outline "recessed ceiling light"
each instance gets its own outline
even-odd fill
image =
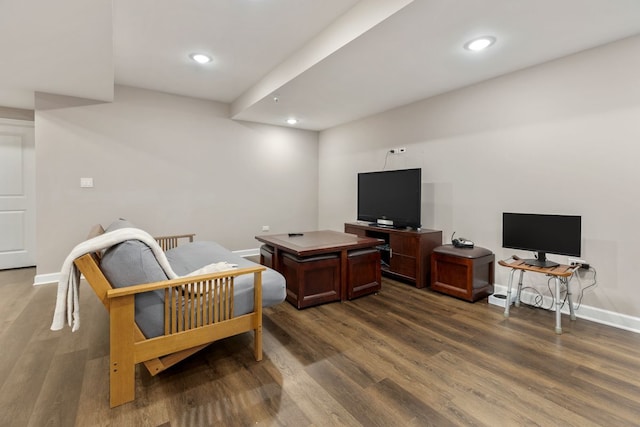
[[[193,60],[201,64],[203,64],[207,63],[211,61],[211,57],[207,56],[208,55],[197,53],[193,53],[195,54],[190,54],[189,57]]]
[[[294,125],[298,123],[298,120],[294,118],[290,118],[285,121],[290,125]]]
[[[480,51],[486,49],[492,45],[496,42],[496,38],[492,36],[483,36],[467,42],[464,46],[465,49],[473,51]]]

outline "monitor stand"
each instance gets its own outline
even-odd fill
[[[561,264],[546,259],[546,253],[539,251],[536,259],[527,259],[523,260],[526,265],[544,268],[549,268],[557,266]]]

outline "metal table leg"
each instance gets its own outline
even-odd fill
[[[561,285],[560,277],[555,276],[555,285],[556,315],[556,323],[555,330],[556,334],[562,334],[561,319],[561,310],[562,302],[560,296],[560,289],[561,291],[560,283]]]
[[[507,293],[507,297],[505,302],[505,306],[504,317],[507,318],[509,317],[509,313],[511,298],[512,287],[513,277],[516,270],[512,269],[509,276],[508,288]]]
[[[563,280],[566,285],[567,289],[567,298],[569,305],[570,315],[570,319],[572,320],[576,320],[576,316],[574,311],[574,307],[572,299],[572,294],[570,289],[569,284],[568,278],[564,278]]]
[[[521,292],[522,288],[523,280],[524,270],[520,270],[518,285],[515,302],[514,303],[516,307],[519,307],[520,305]]]

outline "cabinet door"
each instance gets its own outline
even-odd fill
[[[390,258],[390,270],[394,273],[399,274],[415,281],[417,273],[417,257],[418,245],[417,240],[411,236],[396,235],[394,234],[390,236],[391,257]]]
[[[395,234],[389,235],[389,242],[390,246],[394,253],[415,257],[417,253],[418,249],[418,240],[413,236],[408,236]]]

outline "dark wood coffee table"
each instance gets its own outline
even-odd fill
[[[384,240],[368,237],[361,237],[351,234],[327,230],[306,232],[296,235],[283,234],[255,236],[257,240],[265,244],[261,249],[261,263],[278,271],[284,275],[287,282],[287,300],[298,308],[302,308],[327,302],[345,300],[378,291],[381,283],[380,274],[380,256],[375,246],[383,244]]]

